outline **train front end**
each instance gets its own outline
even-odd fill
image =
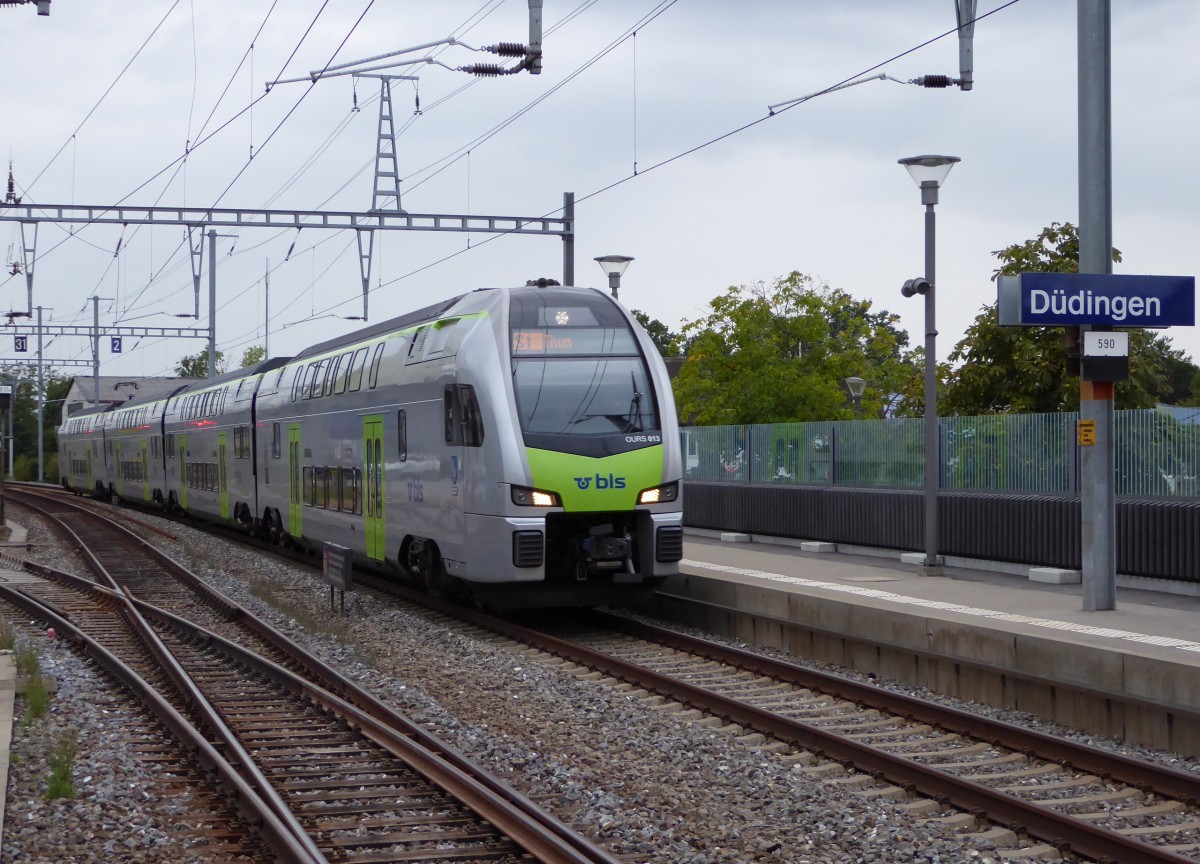
[[[650,596],[667,576],[677,573],[682,553],[682,469],[677,419],[667,371],[655,347],[635,320],[610,296],[590,288],[530,287],[510,291],[508,323],[509,362],[525,481],[509,483],[513,565],[518,570],[543,572],[540,584],[529,588],[515,605],[595,605],[637,602]]]

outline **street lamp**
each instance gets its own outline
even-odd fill
[[[866,380],[855,376],[845,378],[845,383],[854,402],[855,410],[855,420],[861,420],[861,399],[865,388]]]
[[[935,206],[938,202],[938,189],[959,157],[930,155],[899,159],[921,190],[921,201],[925,208],[925,276],[907,280],[901,290],[905,297],[924,294],[925,304],[924,433],[925,558],[922,571],[925,576],[942,576],[942,560],[938,555],[938,502],[939,474],[936,349],[935,274]]]
[[[620,280],[629,263],[635,258],[619,255],[608,255],[594,258],[608,277],[610,290],[613,297],[617,299]]]

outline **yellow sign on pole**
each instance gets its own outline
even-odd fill
[[[1096,443],[1096,421],[1093,419],[1085,419],[1077,421],[1078,446],[1094,446]]]

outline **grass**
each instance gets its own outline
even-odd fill
[[[11,650],[15,647],[16,641],[16,632],[9,622],[0,621],[0,650]]]
[[[344,639],[348,630],[347,622],[343,619],[330,622],[319,619],[310,612],[291,602],[285,592],[266,580],[251,580],[250,589],[252,594],[293,620],[309,631]]]
[[[25,641],[13,645],[13,661],[18,674],[29,678],[40,677],[40,662],[38,652]]]
[[[70,731],[64,733],[56,740],[49,757],[51,771],[46,790],[47,799],[72,798],[76,795],[71,778],[73,764],[78,745],[78,732]]]
[[[39,655],[27,642],[21,641],[13,646],[13,661],[19,677],[25,678],[27,682],[24,693],[25,707],[25,714],[22,720],[23,725],[27,727],[47,713],[49,706],[49,694],[42,679]]]
[[[49,695],[42,677],[38,674],[29,678],[24,695],[26,710],[22,723],[27,727],[32,725],[34,721],[44,716],[49,710]]]

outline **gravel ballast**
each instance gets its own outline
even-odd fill
[[[875,862],[1000,862],[999,854],[986,839],[969,840],[945,823],[911,816],[892,802],[867,799],[833,777],[822,778],[777,755],[744,747],[733,734],[671,715],[648,702],[537,661],[492,639],[459,629],[435,616],[365,593],[347,593],[345,617],[331,609],[328,589],[316,572],[215,539],[185,526],[163,523],[180,541],[145,534],[215,586],[494,772],[576,828],[626,860],[677,864]],[[15,770],[10,777],[3,849],[4,861],[186,861],[162,851],[171,840],[165,801],[136,799],[147,784],[146,768],[102,751],[105,689],[85,662],[70,656],[66,646],[38,642],[60,685],[46,721],[14,729],[14,754],[18,769],[68,724],[81,729],[76,777],[90,776],[70,803],[37,801],[36,770]],[[43,851],[30,858],[30,844],[58,842],[20,829],[55,824],[58,818],[79,826],[53,834],[93,835],[88,858]],[[77,557],[50,542],[34,556],[62,569],[81,570]],[[1030,718],[948,700],[952,704],[1023,723]],[[32,541],[49,542],[49,534],[28,516]],[[100,811],[122,813],[116,832]],[[1156,757],[1178,767],[1190,767],[1166,753]],[[144,846],[124,846],[131,837]]]

